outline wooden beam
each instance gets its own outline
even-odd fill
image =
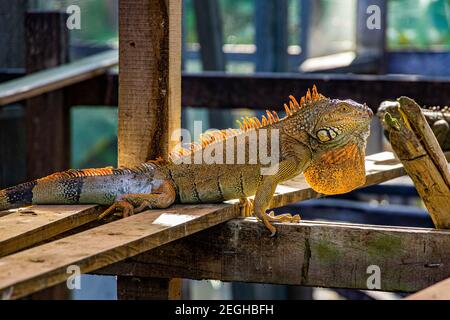
[[[280,109],[285,98],[291,94],[302,95],[315,83],[323,94],[335,98],[348,98],[358,101],[367,102],[373,111],[377,110],[380,103],[385,100],[404,95],[414,96],[417,100],[426,105],[442,105],[444,101],[450,101],[450,78],[405,75],[393,76],[362,75],[314,74],[281,74],[269,73],[249,75],[232,75],[221,72],[205,72],[201,74],[184,73],[182,80],[182,106],[202,107],[207,106],[211,109],[247,108],[264,110],[269,106]],[[55,68],[51,73],[53,79],[59,79],[57,85],[67,86],[69,105],[99,105],[118,106],[118,76],[116,72],[105,74],[107,70],[103,70],[100,76],[91,73],[92,70],[86,70],[86,64],[75,62],[70,68],[64,67]],[[47,74],[38,73],[33,79],[28,78],[13,85],[5,83],[11,90],[4,91],[0,83],[0,107],[5,98],[19,101],[30,86],[37,85],[41,91],[28,94],[33,96],[54,90],[52,86],[46,86]],[[74,73],[78,73],[79,79],[90,79],[85,81],[73,79]],[[90,65],[96,70],[101,67],[98,62]],[[12,77],[7,74],[2,77]]]
[[[63,90],[59,90],[28,99],[25,104],[25,114],[27,141],[26,140],[27,150],[26,154],[27,162],[27,181],[45,176],[52,173],[68,169],[70,165],[70,117],[69,110],[66,106]],[[25,22],[26,30],[26,69],[28,74],[54,67],[68,62],[69,50],[69,37],[66,22],[68,15],[57,11],[31,11],[26,14]]]
[[[0,189],[1,189],[26,181],[26,126],[24,120],[25,116],[24,108],[19,105],[11,105],[1,109],[0,110]]]
[[[406,300],[450,300],[450,278],[442,281],[407,297]]]
[[[181,65],[182,5],[179,0],[119,0],[119,110],[118,139],[118,158],[119,166],[133,166],[158,157],[167,158],[170,151],[179,141],[173,139],[172,134],[181,127]],[[181,286],[170,286],[171,283],[182,283],[179,279],[167,280],[165,289],[161,287],[161,281],[156,279],[140,279],[140,282],[118,278],[119,299],[134,299],[135,295],[145,289],[149,292],[143,296],[181,296]],[[140,284],[145,284],[142,288]]]
[[[14,105],[7,107],[0,111],[0,189],[15,184],[23,182],[26,178],[26,158],[24,109],[22,105]],[[6,81],[18,71],[24,71],[25,61],[25,40],[24,21],[27,4],[26,0],[12,1],[14,2],[1,1],[0,6],[0,46],[0,67],[4,73],[0,78],[0,82]]]
[[[68,280],[67,267],[71,265],[78,265],[84,274],[151,249],[169,242],[208,228],[236,217],[240,214],[238,205],[219,204],[221,205],[207,205],[173,206],[164,210],[152,210],[70,236],[33,248],[0,258],[0,297],[9,298],[18,298]]]
[[[129,299],[136,300],[177,300],[181,299],[181,279],[177,278],[164,278],[142,277],[137,277],[119,276],[117,282],[118,290],[117,288],[118,299],[121,300]]]
[[[288,72],[288,54],[287,50],[288,46],[288,0],[267,0],[265,1],[255,1],[255,42],[257,47],[256,56],[256,72]]]
[[[356,43],[356,49],[357,57],[353,63],[358,64],[372,62],[368,64],[369,69],[364,70],[366,74],[372,72],[372,73],[385,74],[386,65],[385,67],[386,61],[385,57],[386,45],[387,19],[387,9],[388,3],[384,0],[357,0]],[[378,18],[380,24],[379,28],[368,29],[369,16],[379,17]],[[376,16],[377,12],[371,10],[367,11],[370,6],[376,10],[379,10],[379,16]]]
[[[417,100],[426,105],[442,105],[446,101],[450,101],[450,78],[409,75],[399,76],[310,74],[269,73],[246,75],[229,75],[218,72],[205,72],[201,74],[186,74],[183,78],[183,97],[182,106],[207,106],[211,108],[248,108],[265,110],[268,106],[281,109],[283,100],[290,95],[303,96],[307,90],[316,84],[320,92],[329,97],[344,99],[352,99],[361,103],[366,102],[373,111],[377,110],[380,103],[385,100],[404,95],[409,96],[414,96]]]
[[[25,36],[24,23],[25,13],[27,9],[27,0],[17,0],[13,2],[1,1],[0,6],[0,22],[2,26],[0,30],[0,55],[0,68],[22,68],[25,64]]]
[[[395,101],[383,103],[378,115],[382,120],[385,130],[387,130],[392,147],[404,166],[406,171],[413,181],[420,196],[428,210],[436,228],[441,228],[450,229],[450,173],[445,156],[435,136],[427,122],[418,104],[412,99],[406,97],[402,97]]]
[[[119,28],[120,68],[119,79],[119,126],[118,133],[119,165],[137,165],[150,159],[155,159],[159,156],[166,157],[170,148],[169,144],[175,145],[178,141],[171,141],[171,134],[180,127],[181,117],[181,2],[176,0],[120,0]]]
[[[113,50],[91,56],[65,65],[34,73],[25,77],[9,81],[0,85],[0,106],[31,98],[39,95],[66,87],[95,77],[103,74],[118,63],[118,59],[117,50]]]
[[[203,70],[216,71],[225,71],[226,64],[225,55],[222,48],[223,44],[222,23],[221,15],[218,0],[194,0],[193,2],[196,18],[196,26],[198,39],[200,46],[201,59]]]
[[[22,250],[70,230],[86,224],[97,219],[100,212],[98,206],[88,205],[78,205],[70,206],[54,205],[50,206],[42,205],[24,209],[14,210],[10,210],[13,212],[3,216],[0,215],[0,257]]]
[[[236,219],[129,259],[119,265],[112,265],[96,273],[103,274],[120,274],[128,276],[145,276],[162,277],[173,276],[199,280],[204,279],[213,279],[227,281],[249,282],[360,289],[368,290],[367,282],[370,275],[367,270],[369,266],[378,266],[380,270],[380,291],[393,291],[414,292],[448,277],[450,273],[450,257],[447,253],[450,243],[450,232],[446,231],[420,228],[412,228],[304,221],[297,224],[277,224],[278,234],[273,238],[267,237],[263,226],[253,218]]]

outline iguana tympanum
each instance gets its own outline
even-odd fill
[[[274,235],[276,230],[270,222],[295,221],[299,218],[288,214],[277,216],[266,214],[277,185],[304,172],[305,178],[315,191],[325,194],[335,194],[349,192],[365,183],[365,149],[372,112],[367,106],[350,100],[327,99],[314,88],[298,101],[291,95],[289,105],[285,104],[286,117],[280,119],[276,113],[268,111],[261,121],[256,118],[245,118],[238,129],[229,129],[203,134],[200,144],[192,144],[189,149],[182,149],[172,154],[169,160],[158,160],[144,163],[134,168],[69,170],[0,191],[0,211],[31,204],[92,204],[111,205],[101,216],[116,212],[128,216],[148,208],[165,208],[174,203],[214,203],[232,199],[242,199],[255,195],[253,207],[254,213]],[[262,174],[262,169],[269,166],[254,155],[249,136],[258,134],[259,146],[271,152],[278,151],[278,168],[270,174]],[[228,160],[223,164],[200,162],[185,163],[199,156],[202,160],[206,154],[213,155],[222,151],[229,154],[222,156]],[[234,159],[245,154],[245,163],[230,164],[229,159]],[[267,142],[272,139],[278,142],[278,146]],[[232,151],[225,146],[233,146]]]

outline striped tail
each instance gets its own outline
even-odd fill
[[[0,211],[26,206],[33,204],[95,204],[108,205],[113,203],[117,197],[125,193],[146,193],[151,191],[152,185],[151,181],[157,167],[155,163],[145,163],[134,168],[123,168],[115,169],[111,167],[95,169],[73,169],[66,171],[52,174],[46,177],[14,186],[0,191]]]
[[[32,190],[37,183],[36,179],[35,181],[28,182],[12,187],[2,190],[0,190],[0,211],[2,211],[16,208],[27,205],[31,205],[33,196]]]

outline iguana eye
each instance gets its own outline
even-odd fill
[[[331,140],[331,136],[329,135],[329,131],[325,129],[320,129],[322,130],[317,131],[316,135],[319,141],[324,142],[330,141]]]
[[[341,110],[339,111],[346,112],[349,110],[349,109],[347,105],[343,104],[341,105],[340,105],[339,109]]]
[[[318,140],[322,142],[327,142],[332,140],[336,138],[338,134],[338,130],[335,128],[325,128],[317,131],[316,135]]]

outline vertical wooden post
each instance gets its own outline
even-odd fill
[[[257,48],[256,57],[256,71],[284,72],[288,71],[288,59],[287,48],[288,44],[287,35],[287,21],[288,7],[287,0],[269,0],[263,1],[255,0],[255,6],[256,44]]]
[[[193,1],[196,18],[196,25],[199,43],[200,43],[200,51],[203,70],[214,71],[225,71],[225,56],[222,48],[223,44],[222,25],[222,21],[220,13],[218,0],[195,0]]]
[[[118,150],[119,165],[132,166],[160,156],[166,157],[170,149],[178,141],[171,141],[171,134],[180,127],[181,113],[181,31],[182,24],[181,13],[182,4],[180,0],[119,0],[119,109]],[[147,299],[160,299],[179,298],[181,294],[181,279],[128,278],[118,275],[118,299],[135,299],[137,293]]]
[[[57,171],[68,169],[70,165],[70,122],[69,109],[65,102],[63,91],[59,90],[27,100],[25,112],[26,124],[26,144],[27,180],[38,178]],[[31,73],[60,65],[68,62],[69,42],[68,30],[66,26],[67,14],[57,11],[31,11],[26,13],[25,20],[26,49],[25,62],[27,73]],[[67,299],[71,296],[65,284],[60,284],[33,294],[29,298],[33,300],[54,299]]]
[[[222,20],[220,10],[220,4],[218,0],[195,0],[193,1],[196,18],[196,26],[200,48],[202,67],[203,71],[225,71],[226,67],[226,59],[223,50],[223,43]],[[219,110],[212,112],[208,109],[209,127],[214,128],[218,128],[229,127],[233,121],[233,116],[229,111]],[[198,113],[203,111],[197,110],[193,110]]]
[[[0,32],[0,67],[5,68],[23,68],[25,63],[25,59],[24,42],[25,38],[24,27],[24,16],[27,6],[27,0],[17,0],[13,1],[0,1],[0,21],[1,25]]]
[[[155,278],[143,277],[120,276],[118,279],[118,290],[117,294],[119,300],[167,300],[165,299],[174,300],[179,300],[181,297],[181,283],[180,279]]]
[[[38,178],[54,172],[70,168],[70,123],[69,110],[65,103],[63,91],[59,90],[30,99],[26,101],[27,160],[27,180]],[[25,22],[26,36],[26,67],[27,73],[31,73],[63,64],[68,62],[68,30],[66,26],[67,14],[56,11],[31,11],[26,14]]]
[[[171,143],[170,134],[180,126],[181,94],[181,0],[120,0],[119,7],[119,66],[120,70],[119,81],[119,118],[118,147],[119,165],[134,165],[159,156],[167,156]]]
[[[356,45],[357,59],[361,61],[366,61],[376,59],[377,63],[376,66],[376,70],[367,70],[367,72],[374,71],[382,75],[385,71],[385,52],[387,25],[386,23],[387,19],[387,1],[383,0],[357,0]],[[378,14],[370,9],[368,14],[368,10],[369,6],[371,9],[380,10],[380,29],[369,29],[368,24],[369,16]]]
[[[24,110],[22,105],[16,104],[1,108],[0,113],[0,188],[1,189],[26,181],[25,142],[25,131]],[[14,69],[22,71],[25,65],[24,58],[24,44],[25,40],[24,23],[24,18],[27,5],[26,0],[18,0],[12,2],[4,1],[0,1],[0,68],[7,71]],[[0,81],[7,81],[5,78]]]

